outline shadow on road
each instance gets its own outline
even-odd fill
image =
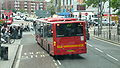
[[[60,55],[52,57],[56,60],[56,59],[61,60],[68,60],[68,59],[72,60],[76,59],[74,60],[79,59],[86,59],[78,54],[74,54],[72,55]]]

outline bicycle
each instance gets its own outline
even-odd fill
[[[9,32],[7,35],[8,36],[2,36],[1,39],[1,43],[6,44],[7,43],[12,44],[16,41],[15,40]]]

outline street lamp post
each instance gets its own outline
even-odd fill
[[[1,56],[1,24],[0,26],[0,58]]]
[[[109,16],[108,14],[109,20],[109,39],[111,39],[111,30],[110,21],[111,23],[110,18],[111,10],[110,5],[111,1],[109,0],[108,0],[109,2]]]

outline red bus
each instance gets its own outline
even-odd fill
[[[2,19],[6,22],[4,23],[11,24],[12,24],[13,20],[12,14],[14,13],[10,10],[1,10],[0,12],[1,16],[1,20]]]
[[[87,52],[86,43],[86,36],[85,21],[77,21],[73,18],[58,18],[56,21],[56,18],[52,18],[48,19],[40,19],[35,21],[34,23],[35,33],[35,37],[38,44],[40,44],[40,46],[44,48],[49,53],[54,56],[55,55],[63,55],[76,54],[80,54],[85,53]]]

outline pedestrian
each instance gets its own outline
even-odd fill
[[[16,39],[17,39],[18,35],[18,31],[17,26],[14,26],[13,29],[13,38]]]
[[[22,33],[23,29],[19,26],[18,29],[18,37],[19,39],[22,38]]]

